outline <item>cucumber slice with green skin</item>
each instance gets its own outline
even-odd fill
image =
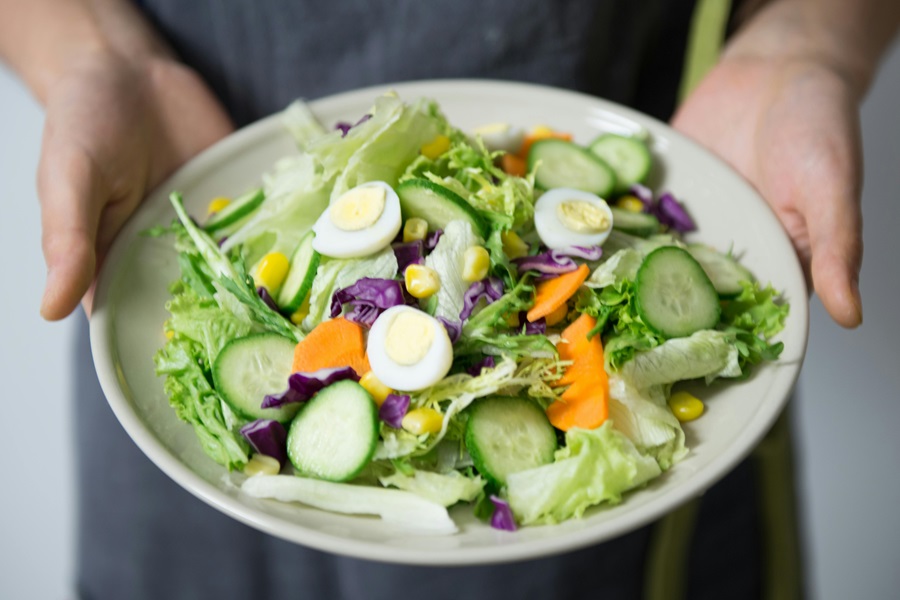
[[[651,214],[634,212],[611,206],[610,206],[613,216],[613,228],[623,232],[641,237],[646,237],[658,232],[660,229],[660,224],[657,218]]]
[[[205,231],[210,234],[223,233],[224,230],[234,225],[248,217],[261,205],[265,198],[264,190],[259,189],[247,193],[231,202],[228,206],[210,216],[204,226]]]
[[[563,187],[573,188],[596,194],[601,197],[606,197],[616,188],[616,176],[611,167],[591,152],[573,143],[556,139],[546,139],[535,142],[531,147],[528,156],[528,167],[531,172],[540,160],[535,176],[535,184],[543,190]]]
[[[616,191],[627,191],[631,185],[645,181],[650,171],[652,164],[652,157],[646,144],[639,139],[612,134],[603,134],[588,146],[590,151],[609,165],[615,173],[617,182]]]
[[[376,405],[371,395],[359,384],[350,380],[343,380],[329,386],[317,393],[302,409],[291,424],[288,434],[287,449],[290,461],[301,474],[335,482],[351,480],[370,462],[374,454],[378,437],[378,414]]]
[[[312,243],[315,236],[315,232],[309,231],[300,241],[290,260],[290,265],[288,273],[278,293],[276,302],[283,312],[287,314],[292,314],[299,309],[311,288],[322,256],[313,249]]]
[[[465,431],[465,445],[479,473],[495,485],[504,486],[508,475],[552,462],[557,448],[557,436],[544,411],[534,401],[516,397],[495,396],[476,401],[470,409]]]
[[[668,338],[688,336],[699,330],[715,328],[720,316],[719,298],[713,285],[701,266],[686,250],[673,246],[657,248],[645,257],[637,273],[635,294],[637,312],[645,323],[658,334]]]
[[[687,250],[699,263],[710,279],[717,293],[724,298],[732,298],[740,294],[743,290],[741,282],[754,280],[752,273],[731,257],[721,253],[711,247],[701,244],[689,244]]]
[[[261,405],[266,395],[282,393],[286,388],[291,371],[296,342],[274,333],[261,333],[238,338],[226,344],[214,361],[212,372],[216,389],[235,412],[248,419],[273,419],[283,423],[290,421],[299,409],[299,404],[287,405],[280,408],[262,409]]]
[[[479,235],[486,237],[489,232],[489,224],[467,201],[454,192],[440,185],[425,179],[413,179],[402,182],[396,189],[400,202],[404,221],[410,218],[417,217],[427,221],[430,230],[443,229],[450,222],[456,220],[468,221]]]

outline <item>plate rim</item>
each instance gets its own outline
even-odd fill
[[[380,562],[416,565],[449,566],[498,564],[549,556],[586,547],[618,536],[654,521],[703,493],[726,475],[753,450],[786,407],[800,373],[808,342],[809,320],[808,302],[792,301],[791,316],[802,329],[802,343],[796,364],[785,364],[794,371],[779,387],[780,400],[761,407],[732,444],[742,451],[715,458],[699,472],[676,488],[649,500],[639,511],[626,513],[612,520],[547,539],[525,540],[516,544],[427,550],[420,547],[397,546],[346,537],[315,530],[257,511],[195,473],[162,443],[151,428],[140,417],[120,386],[128,386],[115,367],[118,348],[113,344],[115,304],[110,295],[119,265],[130,255],[126,240],[134,238],[135,219],[131,218],[117,235],[99,272],[89,328],[92,355],[104,396],[129,437],[153,463],[180,486],[207,504],[245,524],[285,540],[332,553]],[[628,107],[580,92],[536,84],[492,79],[432,79],[381,84],[331,95],[309,102],[314,114],[321,106],[359,103],[393,89],[402,95],[439,95],[441,91],[464,92],[540,93],[566,97],[627,118],[640,124],[650,123],[665,130],[667,135],[689,145],[716,162],[761,203],[786,237],[786,231],[770,207],[753,187],[722,159],[662,121]],[[154,196],[162,190],[177,189],[181,181],[195,178],[235,150],[266,141],[271,136],[284,135],[278,112],[240,129],[206,149],[185,164],[147,195]],[[794,253],[790,262],[808,298],[809,293],[798,258]]]

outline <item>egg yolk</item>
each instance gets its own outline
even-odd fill
[[[409,366],[419,363],[426,355],[431,347],[435,337],[434,324],[428,317],[413,311],[406,311],[397,315],[389,325],[385,339],[385,350],[390,359],[400,365]]]
[[[329,209],[330,218],[335,226],[344,231],[357,231],[371,227],[379,218],[384,211],[386,200],[386,190],[376,186],[356,188],[341,196]]]
[[[567,200],[558,204],[556,210],[559,221],[569,230],[578,233],[595,234],[605,232],[610,226],[610,222],[607,214],[601,209],[592,203],[581,200]]]

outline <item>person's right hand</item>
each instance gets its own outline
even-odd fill
[[[47,320],[59,320],[72,312],[83,298],[86,312],[90,312],[92,286],[97,268],[119,229],[153,187],[185,161],[233,129],[227,114],[199,77],[185,66],[166,58],[155,58],[135,64],[114,54],[103,52],[73,60],[68,71],[47,90],[46,121],[38,175],[43,234],[43,249],[49,273],[40,311]]]

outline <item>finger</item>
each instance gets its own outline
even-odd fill
[[[817,189],[822,191],[820,196],[808,196],[804,203],[810,244],[811,262],[810,270],[813,286],[827,311],[839,325],[849,328],[856,327],[862,323],[862,305],[858,284],[862,255],[862,220],[859,201],[859,188],[850,182],[857,180],[851,174],[857,172],[850,161],[844,161],[834,172],[843,174],[838,178],[825,178]]]
[[[43,249],[48,271],[44,294],[41,304],[41,315],[48,320],[59,320],[70,314],[87,291],[93,279],[96,266],[95,242],[103,191],[96,167],[88,155],[76,147],[67,146],[64,141],[55,139],[51,133],[46,135],[38,172],[38,184],[43,234]]]
[[[813,286],[827,311],[837,323],[844,327],[851,328],[859,326],[862,322],[862,305],[858,283],[862,256],[861,221],[856,210],[848,207],[843,211],[844,221],[828,211],[822,211],[822,215],[809,222],[812,254],[811,270]]]

